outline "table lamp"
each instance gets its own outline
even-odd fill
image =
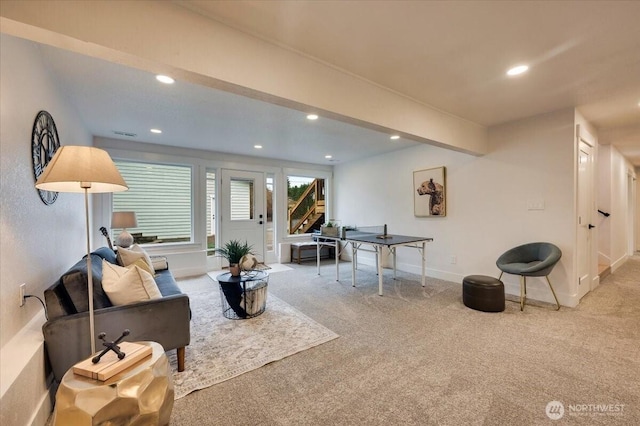
[[[138,227],[135,212],[131,211],[123,211],[121,212],[113,212],[111,222],[111,229],[121,228],[122,231],[115,240],[116,245],[120,247],[127,248],[133,244],[134,240],[133,236],[125,229]]]
[[[101,149],[88,146],[61,146],[36,182],[36,188],[49,191],[77,193],[84,193],[85,205],[87,257],[87,281],[88,289],[91,354],[95,353],[95,336],[93,298],[93,282],[90,251],[90,231],[88,193],[105,193],[125,191],[128,187],[108,153]]]

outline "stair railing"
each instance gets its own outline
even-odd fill
[[[303,227],[306,221],[318,211],[318,201],[323,199],[324,195],[322,190],[323,188],[323,181],[316,179],[314,180],[303,193],[292,207],[288,209],[288,216],[289,234],[293,234]]]

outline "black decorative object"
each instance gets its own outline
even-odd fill
[[[110,350],[116,353],[118,358],[120,360],[125,358],[126,354],[120,351],[120,347],[116,345],[121,342],[123,338],[129,335],[131,330],[125,329],[122,334],[117,340],[110,342],[106,342],[106,333],[102,332],[98,335],[98,339],[103,340],[103,345],[105,348],[100,354],[92,358],[92,363],[96,364],[100,361],[101,357],[105,355]]]
[[[32,158],[34,177],[36,182],[60,146],[56,125],[52,117],[48,112],[43,110],[38,113],[33,124],[32,135]],[[53,204],[56,200],[58,196],[58,192],[42,190],[38,189],[39,196],[44,203],[48,205]]]
[[[107,240],[109,248],[112,250],[114,249],[108,232],[106,228],[104,227],[100,227],[99,229],[102,234]]]

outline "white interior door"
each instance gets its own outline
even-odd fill
[[[578,209],[577,250],[578,294],[580,299],[591,290],[592,274],[595,269],[593,251],[593,246],[594,238],[593,234],[594,190],[594,161],[593,154],[594,138],[578,126],[577,130],[578,136],[578,150],[577,205]]]
[[[265,178],[263,173],[224,169],[221,172],[221,183],[220,222],[221,244],[233,239],[239,240],[242,242],[246,241],[253,246],[253,252],[260,262],[265,261],[265,201],[264,197],[265,191]]]

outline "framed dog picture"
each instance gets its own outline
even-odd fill
[[[438,167],[413,172],[414,196],[414,215],[417,217],[442,217],[446,216],[445,175],[445,167]]]

